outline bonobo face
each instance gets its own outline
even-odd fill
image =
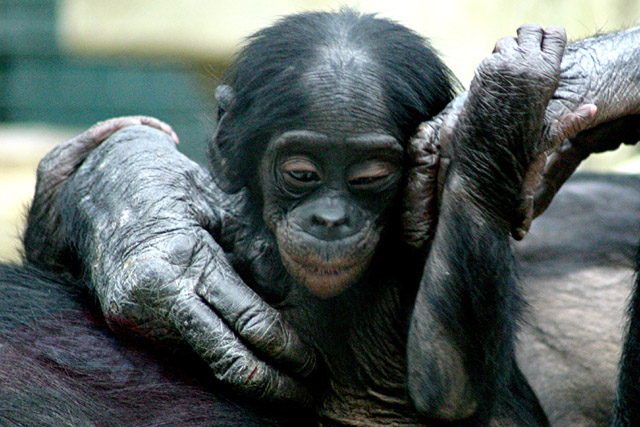
[[[331,133],[308,130],[289,130],[274,137],[261,164],[260,178],[264,203],[264,219],[276,236],[282,261],[291,275],[314,294],[323,298],[335,296],[357,281],[368,266],[380,237],[384,214],[395,198],[401,180],[403,151],[396,139],[381,132],[361,133]]]

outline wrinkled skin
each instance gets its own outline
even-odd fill
[[[591,154],[616,149],[623,143],[635,144],[640,134],[640,72],[637,65],[640,60],[640,51],[636,48],[640,42],[640,27],[617,33],[594,37],[569,44],[562,60],[559,85],[550,102],[545,115],[545,131],[539,145],[544,154],[531,163],[521,194],[521,201],[512,221],[512,234],[517,239],[524,238],[532,219],[543,213],[561,186],[583,160]],[[452,131],[456,127],[459,114],[467,94],[463,93],[433,120],[422,124],[410,149],[413,176],[407,191],[407,209],[404,215],[406,239],[411,245],[422,246],[432,236],[437,207],[438,183],[445,174],[450,155],[448,151]],[[496,48],[513,43],[513,37],[498,40]]]
[[[95,261],[91,279],[108,319],[115,328],[132,329],[162,339],[170,338],[187,341],[209,362],[222,380],[246,388],[247,392],[265,398],[306,400],[307,392],[299,384],[252,356],[238,336],[260,351],[269,355],[296,376],[303,376],[312,370],[314,358],[312,351],[306,350],[294,331],[283,322],[281,316],[234,276],[230,275],[219,247],[204,230],[208,229],[207,219],[216,215],[224,218],[222,229],[213,230],[214,234],[225,235],[227,230],[233,230],[243,220],[233,217],[234,206],[243,204],[242,195],[222,199],[214,184],[194,165],[182,160],[175,168],[176,173],[163,176],[167,171],[153,175],[153,188],[148,194],[141,193],[128,209],[119,206],[122,202],[115,193],[111,208],[120,209],[120,213],[103,219],[90,218],[97,223],[132,224],[126,240],[108,241],[114,231],[108,228],[86,226],[100,244],[89,243],[85,253],[97,260],[106,254],[118,261],[112,266],[102,267]],[[518,165],[510,165],[509,178],[516,177],[515,184],[506,190],[510,201],[526,177],[528,164],[539,152],[519,153]],[[133,220],[125,215],[136,211],[146,198],[153,200],[154,212],[161,213],[147,225],[141,216]],[[470,171],[461,166],[444,180],[445,194],[453,195],[448,201],[458,198],[451,176],[458,174],[472,183],[486,178],[466,175]],[[163,185],[174,190],[177,186],[184,190],[172,198],[157,199]],[[489,218],[510,221],[499,206],[488,206]],[[153,154],[142,154],[148,146],[141,146],[136,162],[148,164],[158,160]],[[445,418],[462,416],[455,407],[452,413],[445,404],[446,411],[436,410],[436,416]],[[81,163],[82,156],[57,157],[56,161]],[[216,315],[194,296],[203,294],[209,303],[216,308]],[[179,205],[183,199],[191,199],[192,193],[201,198],[187,207]],[[587,120],[591,113],[576,109],[578,122]],[[465,139],[470,124],[466,123],[456,129],[466,129],[457,138]],[[28,259],[46,265],[50,262],[38,255]],[[83,174],[87,188],[92,185],[92,173]],[[225,288],[202,286],[202,283],[225,283]],[[148,225],[153,225],[155,237],[151,238],[144,230]],[[126,165],[127,159],[125,155],[111,166]],[[70,213],[70,219],[89,221],[81,215]],[[63,198],[62,206],[82,206]],[[110,288],[109,281],[124,284],[123,288]],[[497,49],[502,55],[510,49],[509,45]],[[48,189],[43,184],[37,194],[47,194]],[[464,194],[473,200],[480,193]],[[223,275],[224,280],[205,280]],[[58,245],[58,238],[45,244]],[[529,128],[537,128],[538,123],[528,123]],[[96,168],[101,165],[99,156],[94,163]],[[220,210],[213,216],[211,205]],[[487,201],[487,197],[479,196],[479,202]],[[475,111],[462,116],[473,117]],[[91,145],[99,142],[89,138]],[[165,156],[173,156],[168,150]],[[470,157],[468,152],[461,157]],[[225,319],[224,324],[217,315]]]
[[[206,360],[211,360],[213,369],[230,382],[244,385],[246,393],[274,399],[305,398],[309,394],[301,385],[271,369],[255,369],[264,365],[241,342],[235,333],[303,377],[309,373],[315,364],[314,355],[284,322],[280,314],[268,305],[234,275],[226,273],[231,270],[222,250],[209,233],[209,218],[224,217],[227,228],[219,232],[232,234],[238,220],[228,216],[241,201],[241,197],[220,197],[221,193],[205,171],[196,164],[181,156],[177,157],[170,141],[134,127],[121,142],[129,145],[126,150],[98,150],[74,177],[75,182],[83,183],[81,191],[64,193],[57,202],[73,221],[52,221],[53,234],[41,234],[42,221],[39,216],[30,215],[25,236],[26,259],[36,265],[58,269],[59,255],[68,251],[61,243],[60,235],[69,236],[86,245],[77,248],[79,252],[98,259],[108,255],[110,263],[96,263],[89,283],[97,294],[107,321],[117,331],[141,334],[163,341],[186,341]],[[124,203],[117,197],[95,201],[91,197],[77,199],[89,186],[94,189],[112,185],[110,176],[101,176],[99,171],[104,167],[125,172],[136,170],[138,163],[155,164],[164,155],[176,157],[172,169],[146,169],[139,179],[152,180],[154,186],[148,189],[136,187],[137,198],[129,199]],[[42,169],[48,165],[76,161],[83,147],[96,145],[94,134],[114,133],[119,128],[136,123],[115,119],[97,125],[85,133],[59,146],[41,162],[37,193],[57,196],[57,181],[41,179]],[[138,201],[153,197],[158,188],[167,188],[165,197],[153,204],[153,210],[141,216]],[[221,304],[216,315],[196,294],[207,282],[215,284],[205,289],[210,300]],[[40,203],[49,203],[51,198],[38,196],[30,212],[48,212]],[[108,192],[113,195],[128,193],[129,183],[119,180],[118,189]],[[110,208],[101,212],[94,209],[95,203],[105,204]],[[125,230],[126,242],[111,236]],[[155,229],[154,237],[147,235],[147,229]],[[239,358],[225,358],[230,352]],[[179,200],[192,200],[189,206]],[[55,251],[41,249],[62,247]],[[234,333],[226,325],[233,325]]]

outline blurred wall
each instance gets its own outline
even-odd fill
[[[106,54],[101,50],[77,52],[67,48],[60,35],[64,33],[64,3],[53,0],[0,0],[0,122],[46,123],[84,128],[99,120],[118,115],[145,114],[159,117],[172,123],[187,142],[204,140],[209,131],[204,115],[209,107],[203,85],[200,80],[197,63],[166,54],[150,55],[141,49],[136,55],[126,55],[125,51]],[[184,147],[189,154],[198,155],[196,147],[187,143]],[[92,38],[101,33],[97,27],[88,37]],[[138,21],[144,21],[144,16],[138,16]],[[132,28],[137,28],[136,23],[131,23]]]
[[[60,35],[64,46],[75,52],[112,54],[117,53],[173,55],[216,61],[224,60],[236,50],[242,39],[254,31],[271,23],[279,16],[293,12],[322,9],[335,9],[343,5],[350,5],[366,12],[375,12],[398,21],[431,38],[465,85],[469,82],[476,64],[490,52],[497,38],[512,34],[518,26],[525,22],[535,22],[545,26],[554,24],[566,27],[570,37],[575,39],[601,31],[613,30],[640,23],[640,0],[430,0],[359,0],[276,0],[262,1],[240,0],[63,0],[60,9]]]

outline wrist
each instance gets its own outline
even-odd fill
[[[449,172],[443,188],[439,218],[441,219],[454,215],[458,217],[463,216],[467,217],[479,227],[483,228],[488,226],[501,228],[508,232],[515,209],[517,200],[517,193],[514,189],[520,187],[512,186],[497,186],[495,174],[491,185],[484,184],[475,177],[468,174],[456,164]]]
[[[640,27],[632,29],[615,33],[602,35],[586,39],[573,43],[567,47],[561,68],[561,84],[569,91],[572,86],[576,96],[582,97],[581,103],[594,103],[598,109],[596,120],[593,125],[610,121],[627,115],[640,113],[640,50]]]

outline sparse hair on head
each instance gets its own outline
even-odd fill
[[[236,190],[246,185],[273,133],[278,130],[295,128],[300,116],[309,108],[301,80],[303,74],[318,64],[318,57],[328,48],[341,44],[362,50],[374,65],[371,71],[382,88],[385,107],[389,114],[388,118],[400,132],[401,143],[405,144],[419,124],[441,111],[454,96],[455,84],[451,72],[442,62],[427,40],[413,31],[389,19],[380,18],[373,14],[362,14],[347,7],[335,12],[315,12],[292,15],[282,18],[273,25],[257,32],[248,38],[245,47],[241,50],[223,81],[235,91],[235,97],[226,110],[210,146],[211,162],[219,180],[227,181],[227,186]]]

